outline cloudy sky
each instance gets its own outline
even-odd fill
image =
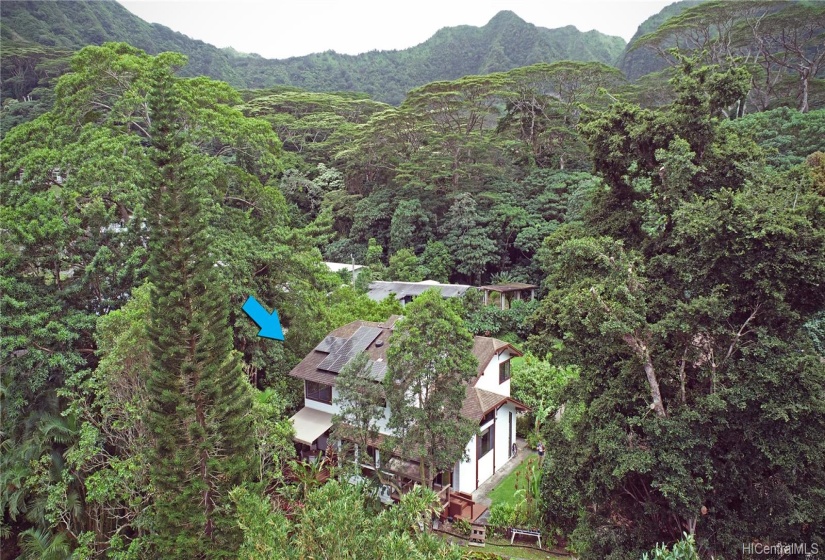
[[[146,21],[163,24],[174,30],[222,48],[230,46],[242,52],[257,53],[267,58],[284,58],[329,50],[349,55],[374,50],[404,49],[422,43],[442,27],[461,25],[483,26],[500,10],[511,10],[523,19],[540,27],[553,28],[572,25],[583,31],[594,29],[629,40],[640,23],[675,0],[421,0],[402,2],[366,0],[120,0],[121,4]]]

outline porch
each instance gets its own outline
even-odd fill
[[[514,301],[526,301],[535,299],[535,291],[538,286],[536,285],[513,282],[513,283],[491,285],[478,287],[484,292],[484,305],[498,305],[502,310],[509,309]]]

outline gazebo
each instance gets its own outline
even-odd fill
[[[492,305],[498,302],[502,310],[509,308],[513,301],[530,300],[535,299],[535,289],[539,286],[525,283],[512,282],[512,283],[490,285],[478,287],[484,294],[484,305]]]

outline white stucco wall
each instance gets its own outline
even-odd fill
[[[512,436],[512,441],[515,442],[515,433],[516,413],[515,406],[511,403],[507,403],[497,411],[496,424],[495,456],[496,460],[495,469],[497,470],[503,466],[509,459],[510,455],[510,436]],[[512,428],[510,427],[508,413],[512,413]]]
[[[495,468],[494,461],[496,453],[493,448],[482,456],[478,458],[477,477],[478,485],[481,484],[493,475]],[[498,427],[493,420],[492,422],[480,426],[480,432],[483,432],[490,428],[496,431]],[[494,437],[498,437],[498,433],[496,433]],[[497,445],[497,441],[493,442]]]
[[[482,375],[476,383],[475,387],[492,392],[508,396],[510,396],[510,379],[499,385],[499,364],[510,359],[511,354],[509,349],[505,349],[496,356],[495,354],[486,367]]]
[[[459,463],[454,474],[452,486],[462,492],[471,493],[477,488],[475,484],[476,478],[475,462],[476,454],[476,436],[472,437],[466,449],[468,457],[466,461]],[[456,477],[459,482],[456,484]]]
[[[477,448],[476,435],[471,439],[466,449],[468,457],[467,461],[458,464],[453,473],[453,487],[463,492],[472,493],[477,489],[476,480],[478,476],[479,485],[483,483],[507,462],[510,457],[510,435],[512,435],[512,441],[515,442],[515,435],[516,409],[512,403],[507,403],[498,409],[495,422],[495,451],[492,450],[479,459],[478,466],[478,472],[476,472],[476,452]],[[491,422],[480,427],[482,432],[494,424]],[[510,426],[508,412],[513,414],[512,426]]]

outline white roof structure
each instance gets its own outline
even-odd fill
[[[329,268],[329,270],[336,273],[342,270],[352,271],[353,269],[357,271],[365,266],[363,265],[354,265],[350,263],[346,263],[326,262],[325,260],[324,264]]]
[[[430,280],[426,280],[421,282],[402,282],[374,281],[369,284],[369,290],[367,294],[369,298],[375,301],[381,301],[392,293],[395,294],[396,299],[402,301],[414,298],[429,289],[434,288],[438,289],[443,297],[457,297],[462,295],[469,289],[474,287],[469,285],[449,284],[443,284]]]
[[[312,408],[305,407],[298,411],[291,419],[294,425],[295,431],[295,440],[309,445],[327,431],[331,428],[333,414]]]

